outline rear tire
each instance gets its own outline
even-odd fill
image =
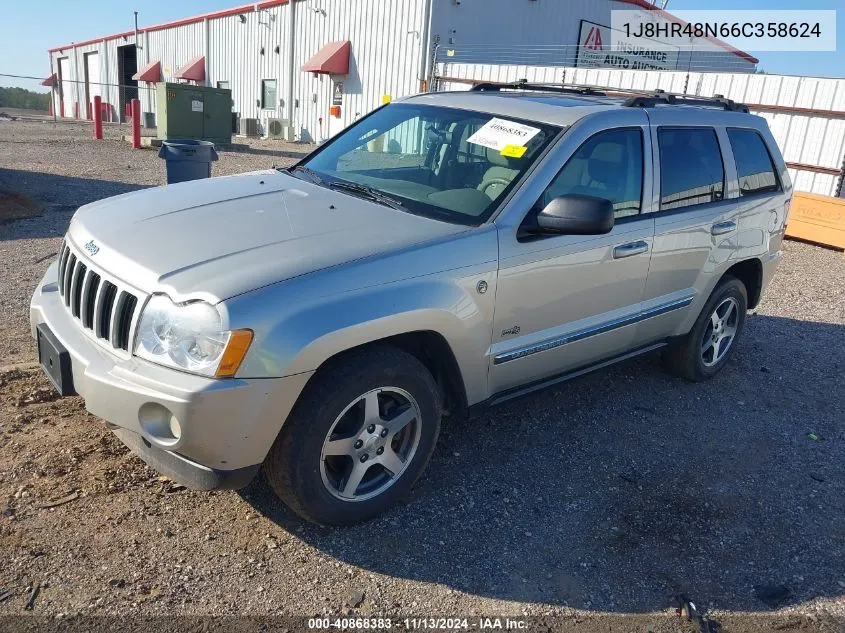
[[[397,502],[407,497],[412,487],[424,470],[434,449],[439,432],[441,413],[437,384],[426,367],[410,353],[388,346],[381,346],[347,355],[319,371],[306,388],[283,427],[264,463],[267,481],[281,500],[304,519],[324,525],[349,525],[375,517]]]
[[[663,360],[668,370],[688,380],[696,382],[706,380],[714,376],[722,369],[734,352],[738,340],[743,330],[748,306],[747,291],[744,284],[739,279],[726,275],[715,288],[689,333],[675,341],[664,351]]]

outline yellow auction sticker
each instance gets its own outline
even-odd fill
[[[509,144],[504,147],[501,151],[501,155],[506,157],[515,158],[520,158],[524,155],[528,147]]]

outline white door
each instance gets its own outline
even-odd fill
[[[71,80],[73,79],[71,75],[69,58],[59,58],[60,99],[61,107],[59,114],[61,116],[72,118],[74,113],[73,107],[75,91],[75,86]]]
[[[97,52],[85,54],[85,62],[86,92],[88,100],[88,111],[93,118],[93,102],[95,96],[102,96],[100,81],[100,73],[99,56]]]

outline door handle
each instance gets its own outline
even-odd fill
[[[616,246],[613,250],[613,259],[619,259],[632,256],[648,252],[649,246],[647,242],[640,240],[638,241],[632,242]]]
[[[732,221],[724,221],[712,225],[711,230],[711,234],[715,236],[730,233],[736,229],[736,222]]]

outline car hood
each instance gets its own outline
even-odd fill
[[[263,286],[328,267],[433,240],[467,230],[466,226],[454,225],[414,215],[318,186],[274,170],[222,177],[151,188],[98,201],[80,208],[71,223],[69,237],[81,252],[95,253],[89,257],[96,266],[145,292],[167,291],[175,301],[198,297],[215,302]]]

